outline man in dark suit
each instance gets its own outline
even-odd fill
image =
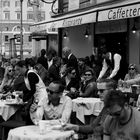
[[[70,67],[74,67],[75,68],[77,77],[79,77],[78,64],[78,63],[77,59],[71,51],[71,49],[67,47],[64,47],[63,50],[63,54],[66,59],[67,59],[66,64],[67,68]]]
[[[59,72],[61,71],[59,71],[61,64],[61,58],[57,56],[53,58],[53,62],[49,69],[48,70],[48,74],[49,82],[57,81],[60,80],[60,73]]]
[[[46,55],[46,51],[47,50],[43,49],[41,51],[41,56],[38,58],[37,63],[41,64],[46,70],[48,70],[48,66],[47,59],[45,56]]]

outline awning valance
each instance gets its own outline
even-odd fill
[[[46,29],[58,28],[62,28],[74,26],[81,25],[83,24],[96,22],[96,12],[86,11],[87,12],[82,12],[74,14],[67,15],[62,17],[51,19],[53,20],[42,23],[35,24],[32,26],[31,27],[31,31],[40,31],[45,29],[48,30]]]

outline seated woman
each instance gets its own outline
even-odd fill
[[[4,92],[4,93],[8,92],[11,88],[14,80],[15,79],[14,70],[12,66],[7,66],[9,67],[6,67],[4,75],[4,77],[0,86],[0,92]]]
[[[140,75],[137,70],[136,67],[136,65],[134,64],[130,64],[128,68],[128,75],[127,73],[124,79],[124,81],[125,81],[138,78],[139,76],[140,78]],[[140,85],[140,81],[138,82],[134,83]]]
[[[69,92],[67,95],[73,99],[77,97],[78,96],[77,92],[79,88],[79,81],[76,77],[76,71],[74,67],[68,67],[66,71],[65,77],[64,75],[62,78],[62,82],[65,86],[65,90]]]
[[[89,69],[86,69],[84,73],[84,77],[82,77],[83,79],[82,83],[81,81],[80,92],[80,96],[83,97],[98,97],[97,92],[96,77],[94,72],[91,68],[87,68]]]

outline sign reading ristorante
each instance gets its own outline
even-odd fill
[[[122,19],[130,18],[140,16],[140,4],[136,4],[134,5],[128,6],[116,8],[102,11],[99,11],[98,20],[99,21],[115,20]]]

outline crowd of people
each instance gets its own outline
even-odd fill
[[[87,134],[93,134],[87,139],[98,140],[140,140],[140,133],[139,129],[140,121],[139,122],[140,112],[136,109],[130,105],[129,98],[130,94],[135,94],[133,93],[125,93],[119,90],[118,88],[120,85],[126,88],[130,88],[132,85],[136,84],[140,87],[140,75],[138,72],[135,64],[130,64],[127,72],[124,68],[124,63],[122,54],[118,51],[114,52],[111,52],[107,50],[106,46],[103,45],[99,50],[101,55],[97,56],[93,56],[82,58],[77,58],[71,51],[70,47],[64,47],[62,51],[63,55],[62,58],[57,55],[56,51],[52,49],[47,52],[43,48],[41,51],[41,56],[36,59],[32,58],[27,58],[24,60],[16,59],[12,59],[9,61],[1,62],[0,73],[0,89],[1,99],[14,98],[13,93],[15,94],[25,102],[27,102],[24,110],[21,110],[21,114],[24,115],[24,119],[27,125],[30,124],[38,124],[38,121],[43,119],[48,120],[55,120],[59,123],[63,124],[63,130],[73,130],[78,133]],[[90,124],[86,125],[81,125],[71,124],[70,122],[72,110],[72,100],[79,97],[88,98],[99,98],[104,103],[104,107],[100,113]]]

